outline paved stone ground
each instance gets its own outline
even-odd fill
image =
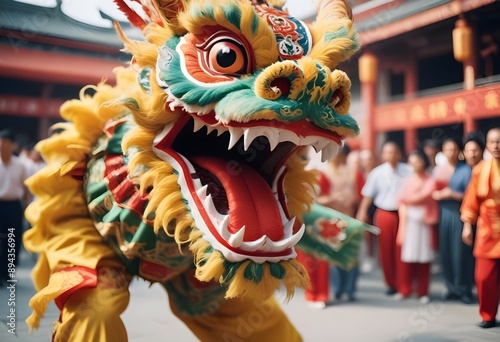
[[[376,269],[368,274],[362,274],[360,278],[357,301],[352,303],[342,301],[334,303],[321,310],[310,308],[305,301],[303,293],[299,291],[289,303],[283,304],[283,308],[302,335],[306,342],[336,341],[409,342],[500,341],[500,327],[484,330],[477,327],[479,320],[477,304],[467,305],[455,302],[444,302],[439,299],[443,289],[440,273],[433,275],[431,289],[431,303],[424,305],[420,304],[416,298],[398,301],[384,295],[384,291],[380,271]],[[150,286],[145,281],[134,281],[131,287],[131,299],[130,304],[123,317],[131,342],[160,341],[190,342],[197,340],[182,323],[174,317],[169,308],[166,292],[158,285]],[[0,290],[0,341],[5,342],[15,341],[30,342],[50,341],[52,323],[59,316],[56,308],[52,303],[38,330],[30,335],[24,321],[30,312],[27,304],[34,291],[30,278],[30,273],[33,261],[30,255],[23,253],[17,270],[16,297],[16,337],[8,332],[8,291],[4,285]],[[284,293],[276,293],[277,300],[283,303]]]

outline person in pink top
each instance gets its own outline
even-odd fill
[[[407,298],[413,291],[413,283],[416,282],[416,291],[421,303],[425,304],[429,302],[428,294],[430,278],[430,264],[434,257],[434,251],[432,247],[432,226],[438,222],[438,206],[436,201],[432,198],[432,194],[435,189],[435,182],[426,170],[428,169],[430,164],[426,155],[418,149],[409,154],[408,162],[414,173],[408,178],[404,180],[398,199],[400,220],[397,238],[397,245],[401,252],[401,259],[402,263],[398,273],[398,292],[396,299]]]

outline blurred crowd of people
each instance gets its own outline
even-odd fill
[[[470,132],[461,140],[447,138],[442,141],[426,140],[403,160],[401,148],[395,142],[387,141],[382,146],[379,165],[375,155],[369,150],[352,151],[345,145],[337,156],[324,167],[318,168],[320,189],[317,202],[380,228],[380,235],[365,234],[365,250],[360,257],[359,265],[350,270],[344,270],[317,260],[316,264],[313,285],[305,294],[310,305],[319,308],[325,307],[329,299],[329,290],[338,301],[345,293],[349,301],[356,301],[356,285],[359,273],[370,273],[377,259],[382,272],[387,294],[397,300],[404,300],[415,293],[423,305],[431,300],[429,293],[431,266],[436,266],[441,271],[446,291],[442,296],[441,300],[456,300],[466,304],[479,303],[479,309],[482,320],[480,327],[488,328],[495,326],[499,300],[500,268],[500,128],[492,128],[487,132]],[[473,293],[477,287],[477,301]]]
[[[0,284],[9,279],[9,263],[16,265],[18,264],[24,223],[23,218],[24,209],[32,200],[31,194],[25,186],[24,181],[33,174],[44,166],[45,164],[40,156],[39,152],[34,149],[34,144],[22,146],[17,143],[15,133],[10,130],[1,130],[0,135],[0,246]],[[10,248],[8,241],[15,241],[15,248]],[[14,254],[8,252],[14,250]]]

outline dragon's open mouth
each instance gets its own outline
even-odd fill
[[[336,133],[320,129],[305,121],[285,124],[270,120],[257,120],[246,123],[232,122],[226,125],[219,123],[212,113],[202,116],[192,115],[184,115],[174,123],[167,126],[154,140],[154,150],[157,155],[168,162],[175,169],[183,197],[187,200],[197,227],[203,232],[203,237],[216,249],[222,252],[227,260],[234,262],[250,259],[259,264],[266,261],[277,262],[295,257],[294,246],[302,236],[305,227],[289,213],[284,186],[284,180],[286,173],[286,162],[292,153],[300,146],[313,146],[317,152],[321,151],[323,160],[327,160],[338,151],[341,139]]]

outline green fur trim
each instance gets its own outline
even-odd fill
[[[286,271],[284,267],[279,264],[275,263],[269,263],[270,268],[270,272],[272,276],[278,279],[282,279],[285,277],[286,273]]]
[[[225,259],[224,260],[224,268],[226,271],[223,277],[224,278],[223,281],[225,283],[229,283],[233,278],[236,272],[239,268],[241,265],[241,263],[234,263],[230,262]]]
[[[258,283],[262,280],[263,272],[263,265],[251,262],[245,269],[244,274],[244,278],[248,280],[250,280],[256,283]]]
[[[251,262],[251,263],[247,265],[245,269],[244,274],[245,279],[250,280],[256,283],[261,282],[263,275],[263,264],[259,264]],[[228,284],[234,277],[238,269],[242,266],[243,262],[234,263],[224,260],[224,267],[226,271],[223,277],[223,284]],[[283,279],[286,274],[285,268],[277,263],[264,263],[269,265],[270,269],[270,273],[274,278],[279,279]]]
[[[165,44],[168,47],[173,50],[175,50],[176,46],[179,44],[181,37],[179,36],[174,36],[168,40]]]
[[[260,23],[260,17],[256,15],[254,15],[252,19],[252,33],[255,35],[257,33]]]
[[[343,55],[349,55],[353,51],[359,50],[360,45],[358,35],[353,31],[345,27],[341,27],[336,32],[330,31],[326,32],[324,36],[325,42],[329,43],[333,40],[338,39],[347,39],[351,41],[351,45],[344,49]]]
[[[214,19],[214,7],[212,6],[207,6],[203,8],[199,8],[193,7],[191,11],[191,18],[205,17],[209,18]]]
[[[229,22],[230,22],[234,25],[239,29],[241,29],[240,22],[241,24],[241,10],[236,4],[232,4],[226,7],[223,7],[223,11],[225,16]]]
[[[234,115],[236,112],[242,121],[246,121],[251,120],[252,116],[264,110],[269,110],[273,111],[277,114],[285,107],[290,109],[292,112],[298,107],[298,103],[286,99],[273,101],[257,97],[252,89],[243,89],[245,90],[236,91],[228,94],[216,104],[216,111],[219,117],[223,119],[231,119],[235,120]],[[295,121],[298,119],[305,119],[305,115],[304,115],[294,120],[285,117],[281,118],[284,121]]]
[[[127,107],[132,108],[135,110],[139,110],[140,108],[139,104],[135,98],[127,97],[129,98],[126,98],[122,99],[122,101]]]
[[[151,89],[150,82],[149,78],[151,73],[151,68],[145,68],[139,73],[138,77],[138,81],[140,85],[146,92],[146,93],[151,94]]]

